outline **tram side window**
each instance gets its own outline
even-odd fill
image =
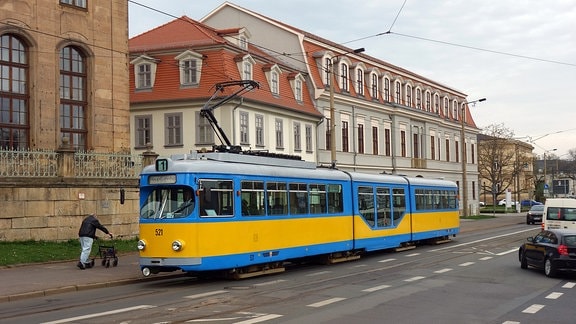
[[[288,198],[287,193],[287,187],[286,183],[278,182],[267,182],[266,186],[267,190],[268,204],[268,215],[286,215],[287,213]]]
[[[393,220],[397,220],[401,218],[405,212],[406,208],[406,203],[405,190],[402,188],[397,188],[393,189]]]
[[[358,186],[358,195],[357,200],[359,213],[372,228],[375,224],[374,205],[374,201],[373,188],[368,186]]]
[[[264,181],[241,181],[241,190],[242,216],[250,216],[265,215],[265,206]]]
[[[342,213],[343,211],[343,200],[342,185],[331,184],[329,185],[328,186],[328,203],[329,213]]]
[[[289,198],[290,206],[290,214],[308,214],[308,194],[307,187],[305,183],[290,183],[289,188],[290,200]]]
[[[309,186],[310,192],[309,196],[310,200],[310,214],[327,214],[327,198],[326,185],[320,184],[310,184]]]
[[[391,211],[390,192],[390,188],[384,188],[378,187],[380,188],[376,188],[377,212],[377,221],[378,227],[386,227],[392,225],[391,218]]]
[[[199,196],[200,212],[201,216],[233,216],[234,212],[234,205],[233,182],[230,180],[204,180],[199,181]]]

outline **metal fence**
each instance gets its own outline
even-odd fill
[[[142,168],[142,155],[136,155],[112,153],[74,152],[74,177],[85,178],[124,178],[128,179],[137,178]],[[62,153],[46,150],[0,150],[0,176],[5,177],[56,177],[58,174],[58,160]]]

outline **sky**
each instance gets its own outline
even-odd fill
[[[326,1],[304,0],[279,1],[263,0],[236,0],[230,2],[247,9],[351,48],[365,47],[365,54],[403,68],[468,94],[468,102],[483,98],[487,100],[470,106],[473,118],[479,128],[499,124],[511,130],[515,138],[533,145],[535,154],[569,158],[568,151],[576,148],[576,0],[439,0],[435,1],[423,0],[336,0]],[[133,37],[184,15],[198,21],[225,2],[216,0],[129,0],[129,36]]]

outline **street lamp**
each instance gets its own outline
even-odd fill
[[[462,212],[464,217],[468,217],[468,196],[466,167],[467,161],[467,157],[465,139],[465,123],[464,118],[466,111],[466,106],[472,104],[474,107],[476,103],[486,101],[486,98],[482,98],[480,99],[463,103],[461,109],[460,119],[461,123],[461,132],[460,136],[461,144],[461,154],[462,176],[462,200],[463,210]]]
[[[331,125],[329,125],[330,129],[330,141],[331,157],[331,161],[332,167],[336,167],[336,137],[335,131],[336,127],[335,118],[334,92],[335,73],[334,64],[334,60],[341,56],[352,53],[360,53],[366,50],[363,48],[359,48],[354,50],[340,54],[335,56],[330,59],[330,66],[328,67],[330,75],[330,121]]]
[[[557,150],[555,147],[554,149],[546,150],[544,152],[544,186],[543,190],[544,196],[545,198],[547,195],[546,191],[547,175],[547,158],[546,153],[549,152],[555,151]]]

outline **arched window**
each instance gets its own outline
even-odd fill
[[[83,151],[87,149],[87,124],[86,120],[88,115],[86,93],[87,88],[86,59],[84,55],[78,48],[71,46],[66,46],[60,52],[60,130],[62,138],[67,137],[70,143],[75,149]]]
[[[24,43],[15,35],[5,34],[0,37],[0,148],[5,149],[13,149],[28,148],[29,144],[29,108],[28,85],[27,77],[29,68],[28,63],[28,50]]]

